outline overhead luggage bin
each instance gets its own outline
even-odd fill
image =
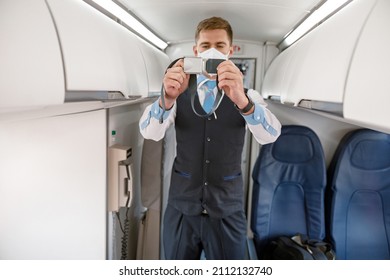
[[[65,90],[64,81],[64,75],[60,47],[54,25],[48,8],[44,0],[25,1],[23,0],[2,0],[0,12],[0,35],[1,39],[0,50],[0,113],[5,111],[20,110],[27,108],[61,104],[63,103]]]
[[[148,87],[148,95],[151,96],[158,94],[160,94],[162,82],[166,69],[170,63],[170,59],[169,59],[168,55],[149,44],[145,42],[140,40],[140,47],[142,52],[146,67],[147,71]]]
[[[118,97],[125,98],[131,95],[147,96],[148,92],[148,79],[144,59],[140,47],[140,39],[128,30],[83,1],[71,0],[66,1],[60,0],[47,0],[48,4],[58,31],[64,62],[67,94],[72,94],[73,99],[78,93],[81,95],[86,92],[107,92],[118,93]]]
[[[350,120],[358,122],[366,126],[383,132],[390,133],[390,125],[389,121],[390,117],[389,109],[390,99],[390,81],[389,76],[390,54],[388,47],[390,44],[390,33],[384,31],[384,27],[390,27],[390,2],[386,0],[378,0],[371,12],[362,31],[357,45],[354,54],[350,69],[346,86],[344,101],[344,118]]]
[[[263,96],[267,98],[278,97],[281,103],[326,111],[342,115],[345,89],[349,69],[355,48],[366,20],[376,1],[371,0],[353,1],[346,7],[330,18],[280,54],[274,60],[266,73],[262,89]]]

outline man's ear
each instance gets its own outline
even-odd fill
[[[195,44],[193,47],[193,52],[195,56],[198,56],[197,46]]]
[[[234,51],[233,50],[233,46],[230,46],[229,49],[229,55],[227,56],[231,57],[232,56]]]

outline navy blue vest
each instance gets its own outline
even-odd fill
[[[213,115],[208,118],[196,116],[191,107],[190,94],[187,90],[177,98],[177,112],[175,123],[177,146],[177,154],[173,165],[169,198],[168,203],[186,215],[198,215],[205,209],[211,217],[225,217],[237,211],[243,210],[243,183],[241,171],[241,160],[245,134],[245,120],[235,108],[233,102],[225,95],[220,105],[216,111],[217,118]],[[197,96],[194,103],[198,113],[204,112]]]

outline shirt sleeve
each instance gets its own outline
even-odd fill
[[[168,129],[170,125],[174,123],[175,118],[176,114],[176,102],[171,109],[164,112],[162,108],[159,105],[159,98],[155,102],[147,106],[144,111],[140,119],[139,124],[140,132],[142,136],[146,139],[150,139],[156,141],[161,140],[165,135],[166,130]],[[160,120],[163,115],[163,122],[160,124]]]
[[[253,113],[248,115],[243,115],[249,129],[258,143],[263,144],[271,143],[275,141],[279,137],[281,130],[281,125],[279,121],[276,117],[271,111],[267,109],[267,105],[261,95],[257,91],[250,89],[252,90],[248,90],[248,96],[254,104],[255,109]]]

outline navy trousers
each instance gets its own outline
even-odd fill
[[[189,216],[185,215],[173,207],[168,204],[164,217],[163,241],[166,259],[175,260],[199,260],[203,249],[207,259],[214,260],[244,259],[246,254],[246,219],[243,211],[237,212],[227,217],[221,218],[215,218],[202,214],[195,216]]]

